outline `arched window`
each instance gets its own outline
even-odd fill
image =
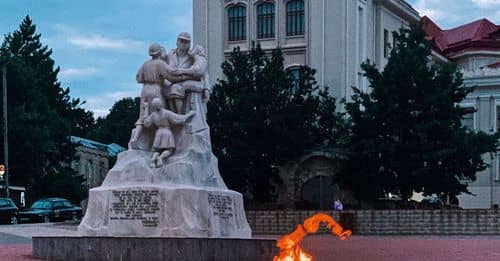
[[[304,4],[304,0],[292,0],[287,3],[286,8],[286,23],[287,23],[286,27],[286,31],[288,36],[299,35],[303,35],[305,31]]]
[[[228,40],[231,41],[246,40],[246,7],[242,5],[236,5],[228,8]]]
[[[299,91],[300,87],[301,73],[300,67],[294,67],[287,69],[287,70],[292,81],[290,87],[290,93],[295,94]]]
[[[272,3],[266,2],[268,3],[263,3],[257,6],[257,38],[271,38],[275,37],[275,5]]]

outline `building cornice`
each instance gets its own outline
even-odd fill
[[[499,56],[500,58],[500,49],[498,50],[468,50],[448,56],[452,59],[457,59],[466,56],[482,55],[487,56]]]
[[[109,157],[109,155],[108,153],[103,151],[90,148],[82,146],[77,146],[75,149],[75,150],[86,153],[87,154],[91,154],[96,156],[105,157],[105,158]]]
[[[388,9],[393,12],[407,21],[411,24],[418,23],[420,20],[420,16],[418,12],[409,4],[406,1],[402,0],[374,0],[374,4],[386,7]]]
[[[464,85],[468,87],[477,86],[477,87],[496,86],[500,87],[500,73],[499,75],[491,76],[486,76],[474,77],[464,78]]]

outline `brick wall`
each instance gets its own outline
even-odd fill
[[[500,235],[500,210],[360,210],[358,211],[348,211],[354,214],[353,226],[354,234],[375,235],[492,235]],[[302,224],[307,217],[311,216],[319,211],[308,211],[280,210],[278,211],[246,211],[247,218],[254,234],[284,234],[289,233],[295,229],[298,224]],[[340,213],[337,211],[320,211],[331,216],[340,224]]]

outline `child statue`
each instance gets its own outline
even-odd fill
[[[195,111],[191,111],[185,115],[177,114],[164,108],[163,101],[157,97],[152,100],[151,107],[153,111],[144,119],[143,123],[146,128],[155,127],[156,129],[153,145],[153,155],[151,161],[151,167],[160,167],[170,155],[172,155],[175,149],[175,142],[173,134],[171,130],[171,125],[178,125],[183,124],[195,115]]]
[[[160,58],[165,53],[165,49],[161,45],[154,43],[149,46],[149,55],[152,57],[142,65],[137,74],[136,78],[137,82],[143,84],[141,96],[139,119],[135,123],[136,127],[132,132],[131,138],[129,144],[129,149],[145,149],[137,144],[138,140],[142,133],[143,129],[143,122],[151,110],[151,103],[154,98],[159,98],[159,102],[163,103],[163,99],[161,93],[161,86],[168,73],[172,71],[172,67]]]

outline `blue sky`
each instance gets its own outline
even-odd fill
[[[147,46],[152,42],[158,42],[170,49],[174,47],[176,35],[182,31],[192,32],[192,0],[49,0],[0,0],[0,34],[4,35],[16,29],[26,14],[30,15],[42,36],[42,42],[53,49],[53,57],[62,70],[58,78],[64,86],[70,87],[71,96],[86,100],[85,108],[93,110],[98,117],[107,114],[114,102],[124,97],[138,96],[142,87],[135,83],[135,74],[139,66],[147,59]],[[408,0],[418,11],[429,16],[444,29],[460,25],[481,18],[486,17],[498,24],[500,23],[500,0]]]
[[[447,29],[471,22],[482,18],[486,18],[495,23],[500,25],[500,0],[409,0],[408,2],[412,4],[415,9],[420,12],[421,15],[427,15],[439,25],[443,29]]]
[[[97,116],[107,114],[114,102],[123,97],[138,96],[142,87],[136,84],[135,75],[138,68],[148,58],[147,49],[150,42],[159,42],[168,48],[173,48],[177,34],[181,31],[192,31],[192,0],[77,0],[0,0],[0,32],[2,36],[17,29],[24,16],[28,13],[37,26],[37,31],[42,34],[42,42],[53,49],[53,57],[61,70],[58,78],[64,86],[70,87],[70,95],[86,100],[85,108],[93,110]]]

